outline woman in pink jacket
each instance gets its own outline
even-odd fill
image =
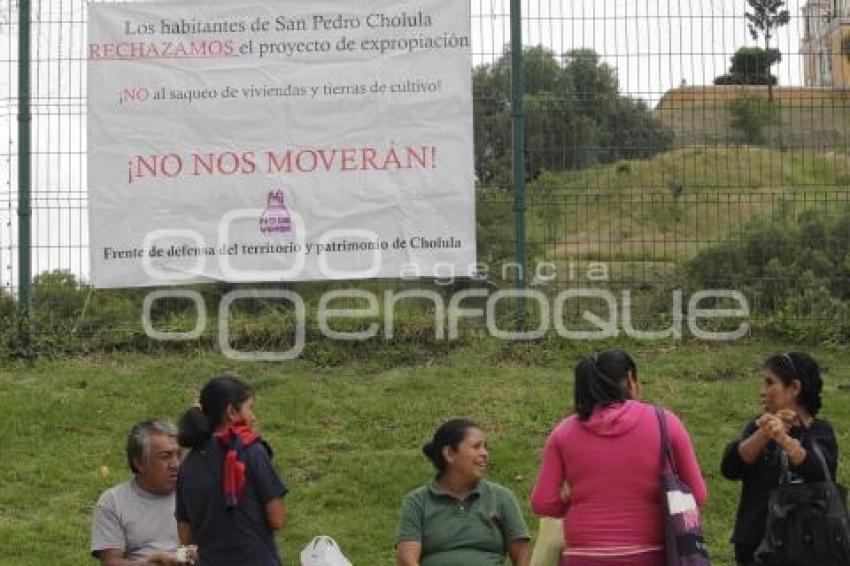
[[[566,547],[560,566],[664,566],[664,528],[660,483],[660,430],[654,406],[640,401],[640,387],[636,365],[628,354],[619,350],[611,350],[580,361],[575,369],[574,399],[576,413],[560,422],[547,438],[537,481],[531,496],[531,506],[536,515],[563,518]],[[707,500],[707,490],[687,431],[674,413],[665,410],[675,465],[681,480],[691,488],[699,507]]]

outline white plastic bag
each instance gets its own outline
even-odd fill
[[[564,537],[562,520],[551,518],[541,518],[537,539],[534,546],[531,562],[531,566],[558,566],[561,561],[561,555],[564,549]]]
[[[334,539],[328,536],[317,536],[303,549],[300,555],[301,566],[352,566],[351,562],[345,557]]]

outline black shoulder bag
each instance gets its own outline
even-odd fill
[[[755,562],[761,566],[850,566],[850,521],[846,507],[847,493],[845,488],[832,480],[824,457],[817,443],[812,441],[812,452],[821,464],[826,481],[804,483],[791,481],[787,455],[781,454],[782,468],[779,485],[770,495],[765,536],[755,552]]]

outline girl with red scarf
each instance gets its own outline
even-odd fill
[[[283,499],[287,491],[272,465],[272,450],[254,430],[254,391],[235,376],[218,376],[209,381],[201,391],[199,405],[188,410],[180,421],[179,440],[181,445],[191,450],[180,466],[176,497],[176,515],[181,543],[198,545],[198,566],[221,566],[237,564],[241,566],[282,566],[273,532],[281,529],[287,519]]]

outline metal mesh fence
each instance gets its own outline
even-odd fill
[[[85,113],[86,109],[85,2],[51,1],[33,3],[31,34],[32,192],[32,269],[34,274],[55,270],[67,270],[84,279],[87,275],[86,158]],[[3,111],[0,126],[7,135],[2,154],[2,175],[6,181],[0,200],[2,207],[0,242],[0,282],[5,290],[14,292],[17,285],[18,250],[17,245],[17,112],[18,96],[17,69],[18,9],[16,3],[5,3],[2,25],[2,44],[0,54],[2,82],[0,89]]]
[[[523,3],[527,211],[529,265],[527,271],[530,286],[549,292],[581,285],[658,292],[701,285],[733,286],[747,292],[755,315],[770,322],[780,315],[793,320],[829,321],[841,330],[846,323],[849,192],[850,84],[850,6],[818,0],[788,0],[789,21],[774,28],[766,52],[763,32],[751,38],[744,1],[730,0],[530,0]],[[88,277],[86,196],[86,3],[80,0],[42,0],[32,7],[33,274],[65,269],[84,283]],[[509,0],[472,0],[475,153],[479,254],[489,283],[510,288],[516,281],[510,165],[509,46]],[[7,137],[0,150],[0,287],[13,295],[17,285],[17,4],[9,1],[0,12],[0,127]],[[825,289],[827,302],[794,300],[794,296]],[[115,330],[139,329],[138,318],[110,321]],[[89,298],[116,296],[113,292],[86,291]],[[407,288],[410,284],[379,282],[383,288]],[[647,300],[645,315],[655,318],[654,301]],[[738,83],[771,82],[775,76],[775,87]],[[769,63],[773,48],[780,54],[779,62]],[[734,258],[747,257],[743,268]]]
[[[11,292],[14,274],[12,268],[14,243],[16,206],[15,198],[17,193],[16,170],[15,166],[16,152],[15,141],[16,137],[17,97],[16,73],[17,51],[16,37],[18,32],[12,23],[17,17],[11,3],[5,3],[0,18],[0,59],[2,82],[0,86],[0,100],[2,100],[2,111],[0,111],[0,126],[6,137],[2,146],[0,160],[0,175],[3,181],[0,187],[0,286],[6,292]]]

